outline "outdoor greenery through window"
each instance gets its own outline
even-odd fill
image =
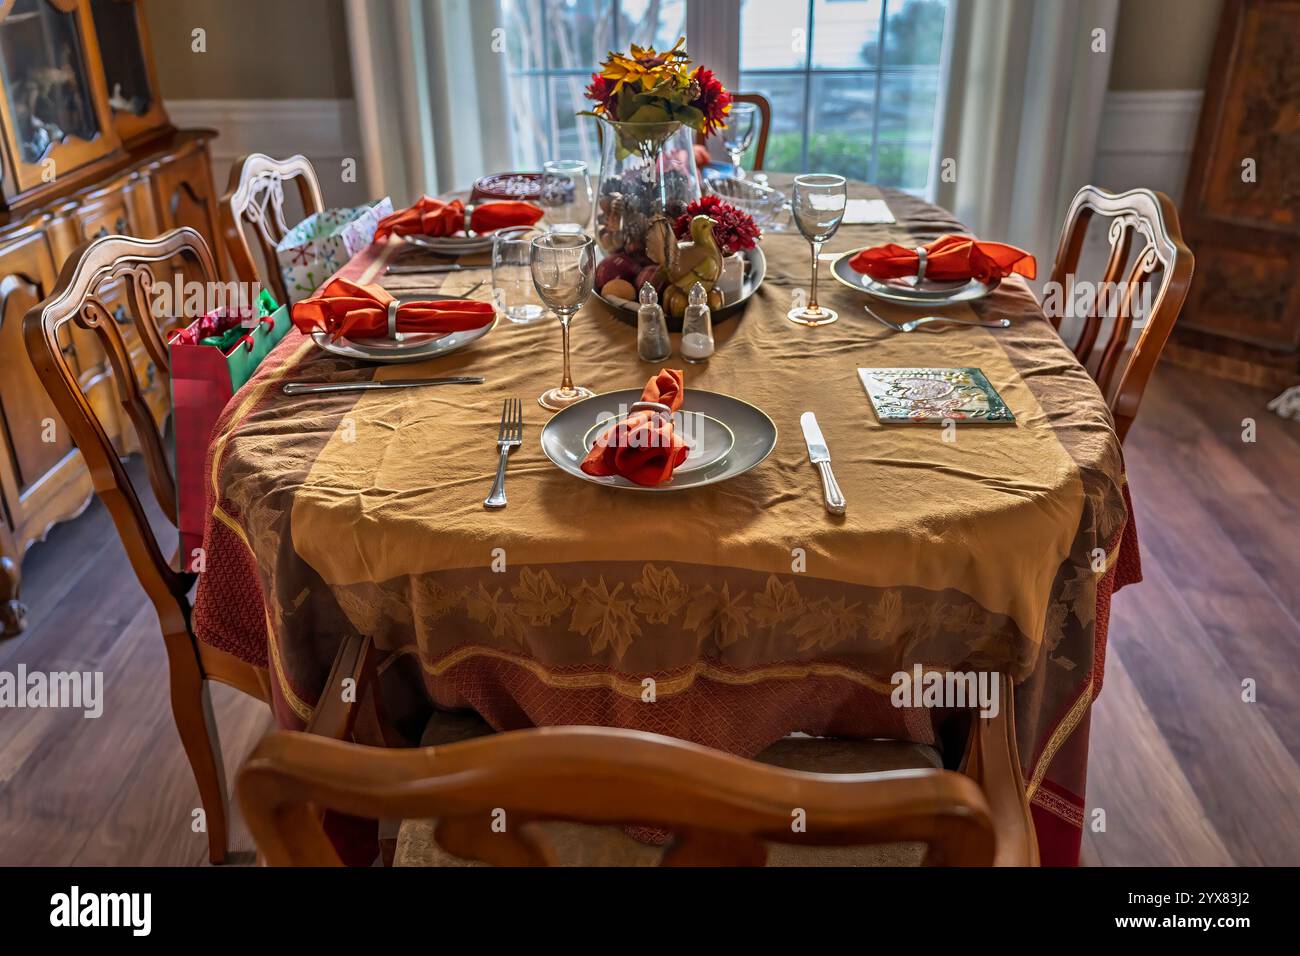
[[[740,34],[741,90],[763,93],[772,103],[773,122],[764,165],[767,170],[833,172],[861,180],[921,192],[927,189],[941,76],[941,57],[948,0],[742,0]]]
[[[835,172],[854,178],[920,192],[927,188],[942,75],[941,60],[948,0],[742,0],[732,42],[739,45],[740,91],[764,93],[772,103],[773,121],[764,165],[766,170]],[[582,94],[600,60],[610,51],[626,49],[632,43],[667,48],[686,32],[687,0],[500,0],[505,25],[514,164],[521,169],[539,169],[547,159],[585,159],[594,171],[600,158],[594,122],[575,114],[591,106]]]

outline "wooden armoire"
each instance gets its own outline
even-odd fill
[[[1165,355],[1173,362],[1275,390],[1300,383],[1300,0],[1225,0],[1181,212],[1184,237],[1196,254],[1196,276]]]
[[[20,631],[25,613],[19,599],[21,556],[56,523],[79,514],[92,500],[91,479],[29,362],[21,328],[26,311],[48,295],[65,260],[84,242],[109,233],[149,237],[183,224],[197,228],[223,262],[208,145],[212,131],[175,129],[169,122],[158,87],[140,0],[0,0],[0,287],[0,635]],[[110,367],[92,336],[72,331],[64,348],[78,369],[83,390],[98,409],[123,455],[137,448],[134,432],[117,400]],[[124,305],[113,310],[132,346],[137,366],[152,383],[150,401],[159,423],[169,414],[171,396],[164,376],[156,375]]]

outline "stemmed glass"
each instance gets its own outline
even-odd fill
[[[544,163],[542,184],[539,202],[547,211],[547,221],[551,231],[563,233],[582,233],[590,226],[594,205],[592,191],[586,162],[574,160],[552,160]]]
[[[733,103],[727,115],[727,124],[723,131],[723,145],[730,157],[736,179],[745,179],[745,174],[741,164],[741,159],[752,143],[756,129],[757,106],[751,103]]]
[[[530,264],[534,285],[541,299],[555,312],[561,323],[563,335],[563,374],[561,386],[545,391],[539,398],[539,405],[550,410],[558,410],[594,394],[591,390],[573,384],[570,370],[569,323],[593,290],[595,265],[595,243],[591,237],[579,234],[553,232],[534,238],[531,245]]]
[[[828,324],[837,320],[838,314],[830,309],[821,308],[817,302],[817,289],[819,258],[822,245],[835,234],[844,216],[847,198],[846,178],[831,174],[808,174],[795,177],[792,201],[792,216],[799,230],[810,243],[812,250],[812,269],[811,292],[807,306],[790,310],[786,317],[796,323],[811,326]]]

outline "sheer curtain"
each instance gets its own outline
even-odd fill
[[[509,168],[511,153],[505,59],[501,52],[498,3],[493,0],[347,0],[350,51],[363,153],[357,169],[371,196],[391,195],[396,206],[407,205],[423,193],[433,194],[468,187],[482,172]]]
[[[935,200],[979,233],[1015,243],[1038,256],[1040,276],[1049,272],[1061,222],[1073,194],[1091,178],[1115,35],[1118,0],[952,0],[947,98],[940,116],[933,177]],[[944,181],[945,160],[955,160],[955,181]],[[1105,51],[1093,49],[1100,40]]]

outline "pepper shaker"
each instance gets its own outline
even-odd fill
[[[653,286],[648,281],[642,285],[639,293],[638,324],[638,353],[641,360],[648,362],[657,362],[667,359],[671,354],[671,342],[664,312],[658,301],[658,297]]]
[[[682,356],[687,362],[698,363],[706,361],[716,351],[712,325],[711,311],[707,303],[707,292],[699,281],[692,286],[688,296],[688,304],[685,310],[682,329],[681,350]]]

